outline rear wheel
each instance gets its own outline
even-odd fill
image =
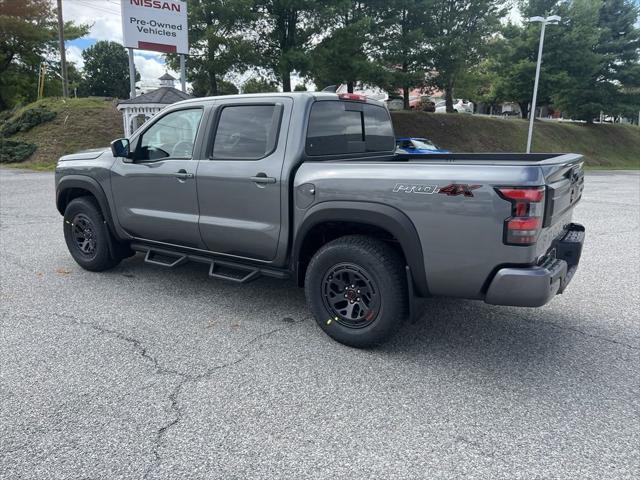
[[[109,269],[118,264],[123,257],[119,255],[112,256],[109,246],[111,242],[115,242],[110,233],[99,208],[90,197],[80,197],[72,200],[67,206],[65,210],[63,227],[66,244],[73,258],[82,268],[93,271],[101,271]]]
[[[340,237],[324,246],[313,256],[306,273],[305,284],[307,301],[320,327],[331,337],[341,343],[356,347],[366,347],[381,343],[389,338],[397,331],[406,315],[407,291],[402,258],[392,247],[377,239],[358,235]]]

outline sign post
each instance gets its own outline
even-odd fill
[[[135,98],[135,67],[133,63],[133,49],[138,49],[156,51],[164,53],[180,53],[180,61],[182,90],[185,90],[185,77],[184,56],[189,50],[188,39],[187,2],[183,0],[121,0],[124,46],[129,49],[129,62],[132,85],[132,98]]]
[[[186,73],[185,62],[185,58],[184,54],[180,54],[180,73],[181,87],[181,91],[186,93]]]
[[[130,81],[130,98],[132,99],[136,97],[135,82],[135,73],[134,56],[132,48],[128,48],[129,69]]]

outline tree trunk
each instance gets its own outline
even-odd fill
[[[406,84],[402,87],[403,99],[403,110],[410,110],[409,97],[409,88]],[[408,70],[408,62],[405,60],[402,65],[402,70],[403,74],[406,74]],[[403,9],[403,21],[402,25],[404,25],[405,12]],[[407,57],[406,54],[403,50],[403,56]],[[406,79],[405,75],[402,77]]]
[[[287,70],[286,73],[284,70],[282,73],[282,78],[283,92],[291,92],[291,84],[290,71]]]
[[[451,84],[448,84],[445,88],[445,98],[446,112],[448,113],[452,113],[454,112],[453,103],[453,89]]]
[[[209,75],[209,83],[210,95],[213,96],[217,96],[218,94],[218,85],[215,73],[210,72]]]
[[[521,112],[521,118],[523,119],[527,119],[528,117],[528,109],[529,103],[527,102],[518,102]]]
[[[347,87],[348,93],[354,93],[354,81],[348,81],[347,83]]]

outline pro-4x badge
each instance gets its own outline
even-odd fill
[[[409,184],[405,184],[397,183],[394,188],[393,192],[415,193],[420,194],[430,194],[437,193],[438,189],[437,185],[431,185]]]
[[[457,184],[450,184],[441,188],[436,185],[410,184],[396,183],[392,192],[398,193],[399,192],[405,193],[428,194],[440,193],[449,196],[455,196],[462,195],[466,197],[474,197],[472,191],[481,187],[483,185]]]
[[[456,184],[451,184],[447,186],[440,189],[438,193],[447,194],[445,195],[452,196],[463,195],[466,197],[474,197],[472,191],[481,187],[482,185]]]

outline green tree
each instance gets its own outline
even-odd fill
[[[445,92],[445,96],[447,112],[453,112],[453,91],[460,76],[471,67],[477,64],[486,54],[485,47],[491,36],[497,32],[499,27],[499,19],[505,14],[504,3],[498,0],[434,0],[430,13],[431,22],[429,26],[428,51],[433,73],[430,77],[430,83]]]
[[[194,95],[200,96],[225,94],[220,84],[228,74],[242,71],[257,63],[258,59],[254,42],[250,39],[246,28],[254,18],[253,7],[253,0],[188,0],[188,11],[190,54],[187,61],[187,79],[192,82]],[[167,55],[169,65],[174,69],[179,69],[178,55]]]
[[[45,77],[45,84],[44,88],[45,96],[62,96],[61,67],[59,62],[55,62],[49,68]],[[73,96],[75,91],[79,96],[83,95],[81,84],[83,83],[83,78],[82,73],[73,62],[67,62],[67,73],[69,85],[69,95]]]
[[[546,30],[537,106],[552,104],[570,117],[591,122],[601,111],[610,115],[634,115],[640,107],[640,99],[636,88],[640,83],[640,68],[639,64],[640,32],[637,26],[638,8],[629,0],[531,0],[520,5],[523,16],[558,14],[562,19],[561,25],[548,25]],[[497,94],[500,99],[518,102],[526,119],[532,94],[541,24],[533,23],[521,27],[510,25],[503,29],[502,49],[496,54],[495,73],[498,77]]]
[[[260,93],[277,92],[278,90],[277,85],[270,81],[266,79],[262,78],[250,78],[243,84],[242,89],[242,93]]]
[[[32,101],[37,93],[37,81],[40,64],[45,61],[51,65],[58,63],[53,59],[58,49],[57,43],[58,31],[56,14],[49,0],[23,0],[19,1],[0,1],[0,111],[21,101]],[[83,36],[88,32],[88,26],[66,22],[64,26],[65,39],[70,40]]]
[[[321,27],[327,20],[327,16],[322,13],[326,11],[327,3],[320,0],[255,0],[255,7],[256,17],[253,25],[253,29],[256,35],[256,45],[262,59],[260,66],[265,67],[277,77],[281,83],[284,92],[291,92],[291,73],[295,71],[303,72],[308,69],[309,61],[308,54],[312,40]]]
[[[223,80],[221,80],[217,83],[219,83],[218,88],[218,95],[235,95],[239,93],[239,91],[235,84],[229,81]]]
[[[585,120],[590,123],[601,111],[613,115],[635,115],[640,109],[640,100],[637,89],[640,84],[640,30],[637,26],[639,12],[637,4],[629,0],[575,0],[567,7],[568,25],[563,40],[563,49],[566,53],[558,63],[565,71],[570,80],[561,86],[553,96],[555,103],[572,118]]]
[[[523,118],[527,118],[533,90],[536,66],[540,28],[540,24],[528,24],[521,26],[510,24],[502,29],[502,38],[496,41],[496,47],[491,58],[492,72],[496,76],[495,85],[495,97],[500,100],[518,103]],[[566,73],[557,63],[562,60],[556,55],[558,26],[549,26],[546,31],[545,47],[541,67],[540,80],[538,92],[538,105],[543,105],[551,102],[551,94],[567,81]],[[559,13],[556,9],[553,13]]]
[[[371,75],[372,82],[390,92],[403,91],[404,108],[409,110],[409,95],[411,88],[424,87],[427,70],[427,60],[425,55],[426,43],[426,33],[432,24],[429,13],[432,7],[433,0],[380,0],[373,3],[375,9],[373,30],[369,44],[372,56],[377,68]]]
[[[470,100],[479,107],[481,103],[487,107],[488,113],[493,113],[493,110],[500,101],[497,89],[497,83],[499,78],[495,72],[494,63],[494,58],[491,53],[483,61],[463,72],[457,79],[455,91],[457,97]]]
[[[125,48],[116,42],[106,41],[99,41],[82,52],[84,63],[84,77],[82,89],[86,95],[99,96],[106,96],[120,98],[129,98],[130,80],[128,64],[128,56]]]
[[[310,75],[317,87],[321,89],[330,85],[347,83],[348,92],[353,93],[356,81],[368,81],[372,68],[372,64],[366,52],[366,43],[370,35],[371,25],[369,2],[353,0],[339,0],[334,4],[329,4],[324,15],[333,20],[333,25],[327,27],[327,36],[313,48],[310,54],[311,58]]]

